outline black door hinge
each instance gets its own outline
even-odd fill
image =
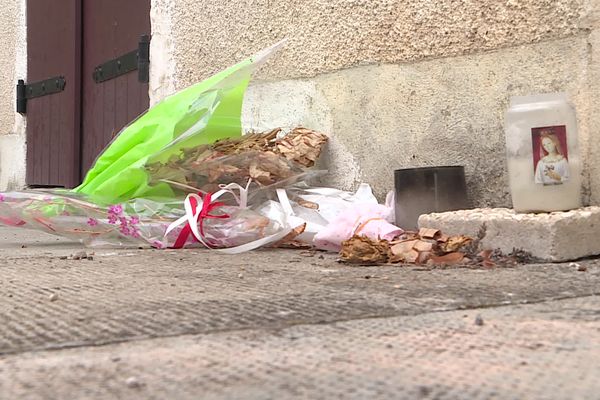
[[[27,84],[25,84],[24,80],[18,80],[17,89],[17,101],[16,108],[18,113],[25,114],[27,111],[27,100],[57,93],[64,91],[66,84],[66,80],[62,75],[57,77],[51,78],[45,80]]]
[[[93,78],[96,83],[104,82],[138,69],[138,81],[142,83],[149,83],[149,67],[150,61],[149,57],[150,49],[150,37],[144,34],[141,38],[137,49],[112,60],[106,62],[96,67],[93,73]]]

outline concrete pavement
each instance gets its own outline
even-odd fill
[[[173,251],[96,249],[92,260],[72,260],[68,256],[82,249],[78,244],[28,231],[0,229],[0,399],[138,399],[172,399],[401,398],[461,399],[465,398],[600,399],[600,278],[600,261],[584,260],[585,272],[567,264],[543,264],[486,270],[407,267],[350,267],[336,263],[334,255],[302,251],[259,251],[235,257],[199,250]]]

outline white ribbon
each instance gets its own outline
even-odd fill
[[[203,199],[199,195],[195,194],[189,194],[186,198],[184,202],[185,215],[175,221],[169,225],[165,233],[165,237],[172,231],[179,226],[183,224],[188,223],[195,238],[206,247],[211,248],[203,240],[198,228],[198,223],[199,217],[203,207]],[[196,210],[194,213],[191,201],[192,198],[196,200],[197,204]]]
[[[252,181],[250,178],[245,188],[236,183],[231,183],[227,185],[221,184],[219,186],[221,190],[215,193],[214,197],[215,199],[226,193],[230,193],[234,198],[238,204],[239,208],[247,208],[248,196],[249,187]],[[239,190],[239,196],[235,194],[235,190]]]
[[[294,212],[291,204],[287,195],[287,193],[285,189],[277,189],[276,191],[278,198],[279,201],[284,211],[286,217],[294,216]]]

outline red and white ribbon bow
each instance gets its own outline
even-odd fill
[[[180,233],[173,247],[177,249],[183,248],[189,237],[192,233],[195,239],[207,247],[211,247],[204,241],[204,223],[205,219],[225,219],[231,217],[226,214],[210,214],[214,209],[225,205],[220,202],[212,202],[213,194],[209,193],[204,195],[200,194],[189,194],[185,200],[184,207],[187,214],[168,226],[165,236],[178,226],[188,221]],[[215,199],[218,197],[215,194]]]
[[[189,194],[184,201],[185,215],[168,226],[165,236],[177,227],[186,222],[173,247],[177,249],[184,247],[191,233],[197,241],[210,248],[210,247],[204,240],[204,223],[205,219],[226,219],[231,217],[226,214],[210,214],[215,209],[224,206],[224,203],[215,201],[226,193],[231,194],[241,208],[247,208],[248,190],[252,180],[249,180],[245,188],[236,183],[232,183],[227,185],[220,185],[221,190],[213,194],[207,193]],[[235,193],[236,189],[239,193],[239,195]]]
[[[165,236],[184,223],[185,225],[172,248],[178,249],[183,247],[189,238],[190,234],[199,242],[207,248],[212,248],[204,239],[204,232],[203,225],[205,219],[217,218],[220,219],[231,218],[226,214],[211,214],[212,211],[224,205],[223,203],[215,201],[228,192],[234,197],[240,208],[246,208],[248,200],[248,190],[251,182],[250,180],[245,188],[236,183],[232,183],[227,185],[220,185],[220,190],[213,194],[209,193],[205,194],[189,194],[184,201],[184,206],[186,214],[177,220],[170,224],[166,231]],[[284,229],[277,233],[236,247],[224,249],[214,249],[218,251],[229,254],[236,254],[251,250],[276,242],[286,236],[290,232]]]

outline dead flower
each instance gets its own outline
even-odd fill
[[[359,236],[355,236],[342,243],[342,247],[340,255],[340,260],[347,263],[364,265],[383,264],[388,262],[390,255],[390,249],[389,242],[385,240],[373,240],[367,237]]]
[[[328,139],[326,135],[304,128],[300,127],[295,129],[283,138],[278,141],[275,148],[285,157],[289,160],[294,161],[306,167],[312,167],[320,155],[322,146],[326,143]]]
[[[212,183],[237,183],[244,186],[251,177],[257,185],[268,186],[303,172],[306,167],[313,167],[328,139],[326,135],[304,128],[296,128],[282,138],[278,138],[281,127],[265,133],[250,133],[239,138],[231,138],[182,150],[179,154],[175,154],[165,161],[151,163],[145,166],[154,181],[168,180],[172,184],[179,185],[183,188],[188,187],[205,191],[213,191]]]
[[[458,236],[453,236],[448,238],[447,241],[440,244],[440,249],[446,253],[450,253],[458,251],[472,242],[473,239],[467,236],[462,235]]]

